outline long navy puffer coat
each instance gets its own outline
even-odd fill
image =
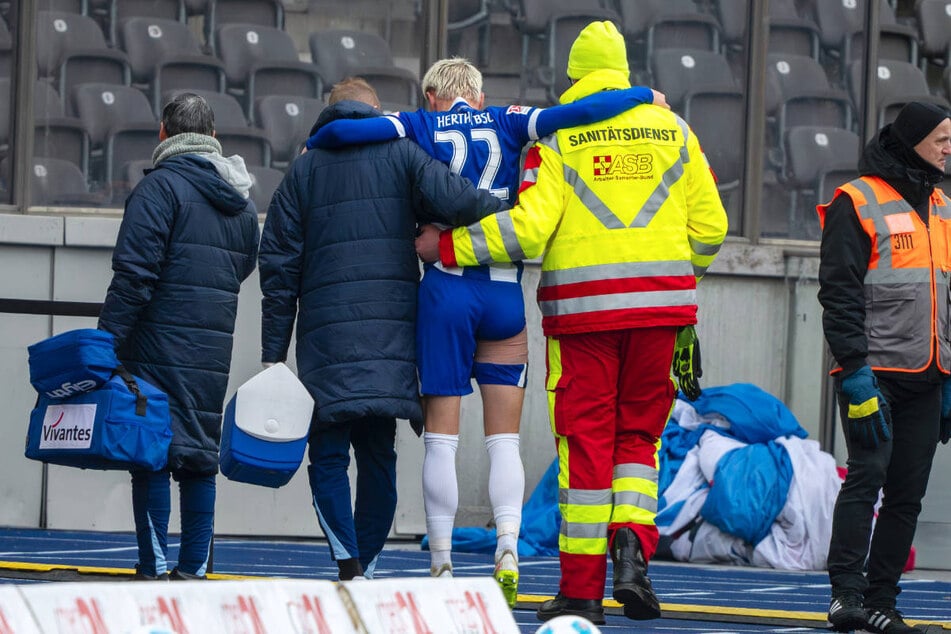
[[[168,466],[171,471],[205,475],[217,473],[222,409],[228,381],[239,288],[255,267],[260,228],[255,207],[221,176],[211,162],[194,154],[183,154],[166,159],[146,175],[128,198],[113,257],[114,275],[99,319],[99,327],[116,335],[118,359],[132,372],[157,386],[169,395],[173,434]]]
[[[271,201],[262,235],[259,269],[263,298],[262,361],[269,362],[285,361],[296,318],[298,376],[316,400],[315,424],[322,425],[368,417],[421,419],[415,359],[415,322],[419,267],[414,244],[416,222],[436,221],[454,225],[469,224],[500,209],[503,203],[435,161],[410,140],[402,140],[338,150],[312,150],[297,158]],[[359,102],[342,101],[324,110],[316,127],[335,119],[379,116],[379,111]]]

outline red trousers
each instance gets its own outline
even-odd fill
[[[657,327],[548,337],[548,378],[549,412],[559,458],[559,507],[563,516],[559,543],[561,570],[560,592],[567,597],[582,599],[603,599],[607,566],[606,555],[610,539],[619,527],[631,527],[639,539],[645,560],[649,561],[657,548],[658,532],[654,523],[657,501],[657,449],[676,393],[670,374],[676,327]]]

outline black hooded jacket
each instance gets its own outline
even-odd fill
[[[832,354],[843,370],[842,376],[847,376],[867,363],[868,344],[865,326],[865,299],[864,280],[873,247],[868,236],[861,226],[850,197],[837,194],[827,208],[820,249],[819,284],[818,298],[823,307],[823,329]],[[880,177],[900,194],[916,211],[924,222],[928,225],[929,199],[935,187],[944,177],[943,173],[923,160],[917,153],[901,144],[891,133],[891,125],[886,125],[864,150],[858,166],[860,174]],[[903,378],[937,380],[936,368],[917,374],[901,373]]]
[[[254,205],[221,177],[212,163],[196,154],[185,154],[166,159],[148,173],[128,198],[113,256],[114,275],[99,318],[99,327],[115,335],[119,360],[132,372],[163,390],[169,396],[173,434],[168,466],[171,471],[204,475],[217,473],[222,408],[228,382],[239,289],[242,281],[254,271],[259,235],[258,217]]]
[[[417,220],[464,226],[503,208],[501,201],[454,174],[411,141],[401,140],[336,150],[311,150],[297,158],[271,200],[263,232],[259,260],[262,294],[262,361],[285,361],[296,320],[296,354],[298,375],[316,401],[315,423],[322,426],[369,417],[421,419],[415,359],[415,324],[419,266],[414,244]],[[342,101],[322,111],[315,129],[335,119],[380,116],[380,112],[360,102]]]

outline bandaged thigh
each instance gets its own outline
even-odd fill
[[[473,375],[479,384],[497,384],[524,387],[527,375],[528,350],[527,341],[527,330],[523,329],[520,333],[510,338],[498,340],[479,340],[476,348]]]

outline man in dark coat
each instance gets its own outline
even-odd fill
[[[906,624],[896,606],[900,576],[909,555],[941,428],[942,389],[951,368],[949,284],[951,277],[951,200],[935,187],[943,178],[947,158],[951,153],[951,119],[947,110],[929,103],[911,102],[867,145],[859,164],[860,178],[838,187],[831,202],[818,208],[823,230],[820,254],[819,279],[824,333],[837,367],[833,371],[848,455],[848,472],[835,504],[828,564],[832,595],[828,617],[833,630],[896,634],[922,631]],[[872,531],[874,507],[883,491],[877,522]]]
[[[139,554],[138,575],[142,578],[164,578],[167,567],[167,529],[170,510],[170,474],[179,482],[182,532],[179,560],[171,578],[204,577],[213,530],[215,491],[222,408],[230,370],[232,343],[240,284],[254,270],[259,238],[258,214],[248,197],[251,181],[241,156],[223,157],[214,133],[213,111],[199,95],[184,92],[164,107],[158,145],[153,154],[153,167],[128,197],[113,256],[114,274],[99,318],[99,328],[110,332],[116,337],[118,358],[134,374],[162,389],[169,397],[173,436],[166,470],[156,472],[132,472],[133,506]]]
[[[498,211],[503,203],[429,157],[412,141],[404,140],[338,150],[311,150],[296,160],[272,199],[263,232],[259,262],[263,301],[263,363],[285,361],[296,318],[297,322],[297,365],[300,378],[317,401],[309,441],[309,478],[318,517],[343,580],[365,575],[371,577],[395,514],[395,419],[422,420],[415,363],[415,320],[419,267],[414,245],[416,222],[432,219],[454,225]],[[346,80],[336,86],[313,131],[336,119],[381,116],[375,91],[363,80]],[[352,510],[347,468],[352,444],[357,464],[356,509]]]

